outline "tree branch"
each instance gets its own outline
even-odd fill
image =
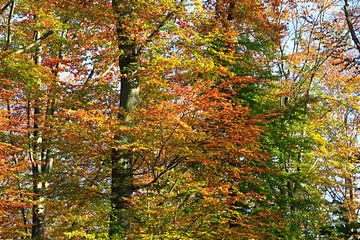
[[[356,33],[353,24],[351,20],[349,9],[349,5],[347,0],[344,0],[344,2],[345,4],[343,9],[345,14],[346,20],[351,36],[352,39],[360,55],[360,42],[356,35]]]
[[[12,0],[10,3],[11,7],[10,5],[10,10],[7,23],[8,24],[7,29],[6,46],[5,44],[6,48],[5,46],[6,50],[9,46],[11,42],[11,22],[14,11],[15,4],[14,0]]]
[[[116,64],[118,60],[116,59],[115,61],[110,64],[107,68],[99,77],[99,79],[101,79],[107,75],[115,65]]]
[[[1,16],[10,5],[11,3],[11,1],[7,3],[0,9],[0,14]]]
[[[55,32],[51,30],[47,32],[42,36],[36,40],[35,41],[24,48],[20,49],[15,52],[16,54],[20,54],[25,52],[29,50],[41,42],[54,33]]]
[[[170,19],[175,13],[175,11],[172,11],[168,13],[165,17],[157,26],[151,34],[149,34],[149,35],[146,39],[146,41],[147,43],[151,41],[152,38],[158,34],[160,30]]]
[[[145,43],[149,43],[160,31],[163,26],[174,16],[176,12],[175,10],[171,11],[164,17],[164,18],[156,27],[146,38],[146,39]],[[179,8],[184,1],[185,0],[181,0],[176,8],[176,10]],[[140,53],[144,47],[144,45],[142,45],[138,51],[138,53]]]

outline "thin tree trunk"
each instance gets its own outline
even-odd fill
[[[10,2],[10,9],[8,17],[7,26],[7,32],[6,43],[5,48],[7,49],[10,45],[12,40],[12,36],[11,29],[12,23],[11,23],[14,11],[15,5],[15,4],[14,0],[13,0],[11,1]]]
[[[42,129],[43,129],[41,117],[42,110],[41,105],[40,99],[35,99],[34,104],[34,132],[32,149],[33,157],[33,173],[33,190],[34,194],[33,216],[32,239],[45,239],[45,228],[46,224],[45,219],[45,192],[49,184],[46,180],[42,179],[46,176],[45,175],[50,173],[52,169],[53,163],[53,159],[50,155],[50,148],[43,148],[42,143],[47,140],[43,138]],[[41,56],[42,50],[40,45],[35,54],[34,58],[34,62],[37,66],[41,64]],[[46,116],[53,115],[54,111],[52,101],[48,101],[49,105],[47,111],[43,111],[48,115]],[[43,38],[38,31],[36,31],[34,40],[37,41]]]
[[[23,221],[24,227],[24,231],[27,235],[29,233],[28,228],[28,223],[26,215],[26,211],[25,207],[21,207],[21,214]],[[7,107],[8,119],[11,120],[11,110],[10,101],[11,100],[7,99]],[[10,145],[14,146],[15,145],[13,141],[13,132],[11,131],[9,131],[9,141]],[[20,192],[19,196],[21,200],[22,203],[24,203],[24,197],[23,193]],[[17,165],[19,165],[19,160],[15,157],[14,163]],[[22,187],[21,182],[19,182],[18,188],[21,192]]]
[[[351,18],[349,8],[348,0],[344,0],[344,4],[345,4],[343,9],[344,11],[346,20],[351,37],[360,55],[360,41],[357,36],[356,33],[356,31],[351,20]]]
[[[34,170],[37,168],[33,169],[33,179],[34,177],[33,186],[33,191],[36,195],[33,199],[34,202],[36,202],[33,206],[33,218],[32,235],[32,239],[40,240],[45,239],[45,208],[43,203],[44,199],[42,196],[43,194],[43,189],[42,183],[39,179],[40,175],[37,170]]]

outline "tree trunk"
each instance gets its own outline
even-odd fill
[[[139,82],[135,75],[137,64],[136,44],[130,33],[126,28],[126,20],[131,18],[132,9],[131,8],[132,4],[128,1],[124,0],[113,0],[113,8],[116,15],[117,23],[117,28],[118,48],[122,54],[119,58],[119,63],[121,75],[120,107],[124,109],[126,112],[118,116],[119,120],[124,121],[128,120],[126,114],[128,112],[135,108],[138,102],[139,88]],[[133,191],[133,180],[132,157],[131,151],[114,149],[113,148],[111,157],[112,169],[111,176],[112,180],[111,191],[112,194],[111,199],[112,209],[110,227],[110,238],[123,235],[125,231],[130,228],[130,217],[127,212],[126,199],[130,198]],[[120,136],[118,134],[115,138],[119,144],[125,144],[131,141],[128,136]]]
[[[34,195],[33,200],[34,203],[32,207],[33,220],[32,225],[32,239],[40,240],[45,239],[45,191],[48,186],[48,182],[43,179],[45,175],[51,172],[53,163],[53,159],[50,155],[50,150],[43,148],[42,144],[45,140],[42,135],[41,112],[42,112],[40,99],[35,99],[33,108],[34,110],[34,122],[33,127],[34,131],[33,136],[32,143],[30,147],[30,155],[32,163],[33,191]],[[36,51],[33,60],[34,60],[34,64],[39,65],[41,64],[41,52],[42,54],[41,46],[39,46]],[[35,31],[34,36],[35,41],[41,39],[41,34],[37,31]],[[28,111],[31,111],[32,107],[29,99]],[[51,110],[49,114],[54,114]]]
[[[44,200],[42,190],[42,183],[39,179],[39,175],[37,170],[33,169],[33,179],[34,177],[33,186],[33,192],[35,195],[33,199],[34,202],[32,211],[33,213],[33,218],[32,235],[32,239],[40,240],[45,239],[45,226],[44,228],[45,220],[45,213]]]
[[[343,9],[344,11],[347,24],[351,37],[355,45],[355,46],[359,53],[360,55],[360,42],[356,34],[356,29],[355,29],[351,19],[349,8],[349,5],[348,0],[344,0],[344,7]]]

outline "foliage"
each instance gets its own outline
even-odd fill
[[[355,1],[240,1],[228,0],[190,1],[177,0],[79,1],[59,0],[55,1],[9,0],[1,1],[0,76],[0,238],[11,239],[346,239],[359,237],[359,114],[358,37],[355,31],[359,27],[358,6]]]

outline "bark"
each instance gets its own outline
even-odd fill
[[[43,126],[41,123],[41,114],[43,110],[41,107],[41,103],[39,99],[35,99],[33,109],[34,107],[34,123],[33,128],[34,128],[32,149],[31,153],[32,157],[33,191],[34,195],[33,200],[34,202],[32,210],[33,214],[32,239],[36,239],[38,240],[46,238],[45,231],[45,191],[48,186],[49,185],[47,181],[44,181],[44,176],[52,171],[53,160],[50,154],[50,149],[42,147],[42,143],[47,140],[43,138],[43,134],[42,132]],[[42,50],[41,46],[38,46],[35,52],[33,60],[36,65],[41,65],[41,58]],[[35,42],[40,41],[50,35],[48,31],[45,35],[41,36],[39,32],[35,30],[34,37]],[[50,105],[50,109],[47,114],[52,115],[53,113],[52,107]]]
[[[41,157],[41,147],[40,145],[42,141],[39,122],[39,119],[41,111],[38,101],[39,100],[35,100],[34,107],[34,131],[33,138],[34,140],[32,148],[32,156],[33,162],[32,166],[33,184],[33,191],[34,195],[33,200],[34,203],[32,208],[33,218],[32,235],[32,239],[45,239],[45,226],[44,228],[45,220],[45,213],[43,193],[43,184],[41,180],[42,170],[41,164],[43,159]],[[38,47],[33,58],[34,64],[38,65],[41,64],[41,47]],[[36,41],[40,38],[40,34],[38,31],[34,31],[34,40]]]
[[[134,0],[112,0],[113,9],[116,15],[116,31],[118,43],[118,50],[122,53],[118,60],[119,62],[121,86],[120,95],[120,107],[126,112],[118,115],[118,119],[124,124],[128,124],[130,120],[127,115],[138,105],[139,97],[139,80],[137,75],[138,61],[140,55],[145,45],[138,46],[127,25],[129,21],[132,22],[133,8]],[[112,163],[111,178],[112,182],[111,189],[111,197],[112,211],[110,219],[110,225],[109,234],[111,239],[117,236],[124,236],[125,232],[130,228],[130,216],[127,211],[128,207],[126,202],[131,196],[134,190],[133,177],[133,154],[128,150],[120,150],[113,148],[111,156],[111,165]],[[159,33],[161,28],[175,15],[177,9],[167,13],[159,22],[156,27],[147,37],[145,43],[149,43]],[[121,136],[117,135],[115,138],[119,145],[131,142],[130,136]],[[184,0],[180,0],[178,4],[179,9],[184,1]]]
[[[41,174],[36,169],[36,165],[34,169],[33,167],[33,179],[34,177],[33,186],[33,192],[35,195],[33,199],[34,202],[32,210],[33,216],[32,237],[32,239],[40,240],[45,239],[45,211],[44,202],[43,191],[43,187],[42,183],[40,179]]]
[[[356,31],[351,20],[350,12],[349,9],[349,5],[347,0],[344,0],[345,5],[344,6],[344,11],[347,24],[348,28],[350,32],[351,37],[360,55],[360,41],[357,36],[356,33]]]
[[[15,6],[15,2],[13,1],[11,1],[10,4],[10,8],[7,24],[7,35],[5,48],[7,49],[11,43],[12,38],[11,33],[11,28],[12,24],[11,23],[14,11]]]
[[[230,2],[229,5],[227,20],[230,21],[232,21],[234,18],[234,14],[236,1],[234,0]]]
[[[138,102],[139,88],[139,82],[135,75],[135,71],[137,66],[137,57],[135,40],[131,38],[131,34],[126,30],[126,19],[131,17],[132,10],[131,8],[132,4],[128,1],[124,0],[113,0],[113,8],[116,15],[117,23],[117,31],[118,47],[122,54],[119,58],[119,62],[121,77],[120,107],[129,112],[136,107]],[[112,167],[111,176],[112,180],[111,191],[111,199],[112,209],[110,227],[109,233],[111,238],[122,235],[127,230],[130,228],[130,217],[127,212],[126,199],[130,198],[133,191],[133,179],[132,156],[131,152],[124,150],[120,150],[113,148],[111,158]],[[131,140],[126,136],[116,136],[115,139],[120,144],[125,144]],[[126,113],[118,116],[119,120],[126,122],[127,118]]]

